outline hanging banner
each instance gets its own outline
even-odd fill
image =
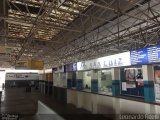
[[[160,84],[155,84],[155,93],[156,99],[159,99],[160,101]]]
[[[126,82],[122,82],[122,91],[127,91],[127,83]]]
[[[136,86],[135,82],[128,82],[126,85],[127,88],[136,88]]]

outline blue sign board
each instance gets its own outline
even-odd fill
[[[70,72],[73,71],[73,64],[67,64],[66,67],[66,72]]]
[[[77,71],[77,63],[73,63],[73,71]]]
[[[156,45],[158,46],[147,47],[149,48],[143,48],[136,50],[131,51],[131,65],[138,65],[147,64],[156,63],[160,62],[160,45]]]

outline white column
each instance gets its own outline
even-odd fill
[[[112,75],[112,80],[120,80],[120,68],[113,68],[111,69]]]
[[[144,85],[144,100],[147,102],[154,102],[155,101],[155,97],[154,82],[154,70],[152,65],[143,65],[142,67],[143,71],[143,75]]]
[[[112,68],[111,72],[112,70],[112,95],[115,96],[119,96],[120,94],[120,87],[121,89],[120,84],[121,86],[120,81],[120,68]]]
[[[67,88],[72,88],[72,78],[73,72],[68,72],[66,73],[67,77]]]
[[[154,81],[154,70],[152,65],[144,65],[142,66],[143,72],[143,80],[146,81]]]

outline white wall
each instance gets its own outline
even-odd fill
[[[67,90],[67,95],[68,93],[67,98],[67,103],[70,103],[76,106],[77,104],[77,100],[78,96],[77,98],[77,92],[73,91],[74,90],[70,91],[72,90]]]

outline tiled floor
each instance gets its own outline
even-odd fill
[[[90,112],[83,109],[78,109],[74,106],[70,104],[67,104],[56,101],[54,98],[40,93],[39,92],[32,89],[32,91],[31,93],[27,93],[25,92],[25,88],[7,88],[7,89],[3,91],[2,96],[1,109],[1,113],[8,113],[17,114],[21,117],[19,118],[26,118],[27,120],[31,120],[31,116],[32,116],[36,113],[37,109],[37,101],[40,100],[55,111],[56,112],[66,119],[69,120],[108,120],[108,119],[100,115],[92,115]]]

